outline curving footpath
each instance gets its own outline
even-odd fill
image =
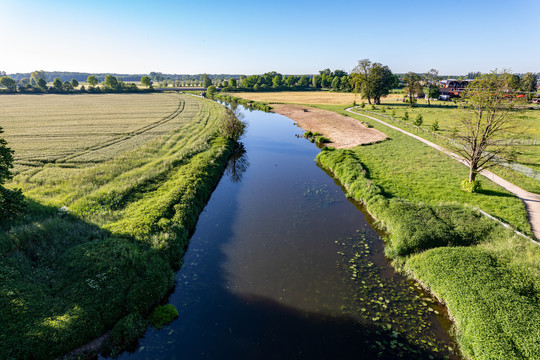
[[[536,239],[540,239],[540,195],[529,192],[511,183],[488,170],[483,170],[479,173],[516,196],[524,202],[528,215],[529,221]],[[348,112],[371,119],[400,132],[416,139],[442,152],[467,166],[469,165],[466,160],[458,155],[447,150],[440,146],[421,137],[373,117],[367,115],[352,111],[352,107],[344,109]]]

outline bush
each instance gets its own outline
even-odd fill
[[[419,113],[415,119],[414,124],[414,125],[419,126],[421,126],[423,123],[423,116],[420,114]]]
[[[109,351],[114,356],[116,356],[129,346],[134,345],[143,334],[146,331],[147,323],[139,313],[132,313],[121,319],[113,328],[110,333],[108,341],[106,355]]]
[[[461,189],[465,191],[470,193],[474,193],[478,192],[481,188],[481,185],[479,180],[475,180],[471,182],[470,183],[468,179],[464,179],[461,184]]]
[[[404,121],[408,121],[409,119],[409,115],[407,111],[406,111],[403,116],[402,118]]]
[[[157,329],[161,329],[166,325],[170,323],[179,316],[177,309],[171,303],[166,305],[158,306],[154,309],[149,318],[150,324]]]
[[[365,108],[366,105],[364,101],[363,100],[360,106],[361,108]]]
[[[438,120],[436,119],[431,126],[431,130],[434,132],[438,131],[440,129],[439,126]]]

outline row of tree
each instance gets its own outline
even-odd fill
[[[64,81],[59,77],[54,78],[52,82],[52,86],[48,86],[46,81],[40,72],[33,72],[30,79],[26,78],[22,78],[17,83],[13,78],[6,76],[0,77],[0,85],[6,89],[5,92],[12,93],[55,93],[86,92],[94,93],[103,92],[133,92],[153,90],[152,81],[149,76],[143,76],[140,81],[143,85],[147,86],[148,90],[142,90],[134,83],[126,83],[112,75],[107,75],[101,84],[95,75],[88,76],[86,80],[88,87],[82,86],[79,89],[79,81],[75,79],[71,79],[71,81]]]

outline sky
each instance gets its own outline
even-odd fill
[[[508,69],[517,73],[540,72],[540,0],[469,0],[435,1],[353,0],[299,1],[291,0],[259,1],[129,0],[0,0],[0,47],[0,71],[11,73],[39,70],[99,73],[131,73],[144,74],[152,71],[179,74],[256,74],[272,71],[288,74],[312,74],[326,68],[351,71],[360,59],[369,59],[389,66],[394,73],[423,72],[435,67],[442,75],[464,75],[469,72]]]

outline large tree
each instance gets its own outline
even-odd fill
[[[17,84],[15,80],[10,77],[6,76],[4,76],[0,78],[0,84],[8,89],[8,91],[14,91],[16,90],[16,86]]]
[[[149,88],[151,87],[153,82],[149,76],[143,76],[141,79],[141,84]]]
[[[522,91],[532,93],[536,93],[537,91],[537,82],[536,77],[533,73],[529,72],[528,72],[521,78],[520,85]]]
[[[369,104],[371,104],[371,96],[369,84],[369,76],[372,65],[371,61],[368,59],[363,59],[358,61],[358,65],[352,70],[352,74],[358,74],[358,76],[354,76],[352,80],[352,85],[355,90],[355,95],[358,90],[362,91],[361,92],[361,96],[367,98]],[[360,89],[357,88],[360,87]]]
[[[59,77],[55,77],[53,81],[53,86],[55,90],[60,91],[62,90],[63,83],[62,81]]]
[[[379,63],[373,63],[369,71],[368,82],[367,86],[368,92],[373,98],[375,104],[380,105],[381,101],[381,97],[387,96],[392,88],[394,82],[394,78],[392,73],[388,66],[384,66]]]
[[[207,74],[202,74],[201,76],[202,86],[205,88],[207,88],[212,85],[212,81],[211,80]]]
[[[98,83],[98,81],[95,75],[90,75],[89,77],[88,75],[87,82],[88,84],[93,87],[94,85],[95,87]]]
[[[439,96],[440,92],[438,83],[440,79],[439,73],[438,70],[431,68],[424,76],[424,80],[427,86],[428,92],[428,106],[430,106],[430,99],[432,98],[436,98]]]
[[[42,70],[38,71],[35,71],[31,73],[30,81],[31,85],[36,86],[38,86],[38,83],[40,79],[44,79],[46,82],[45,72]]]
[[[104,80],[103,84],[105,88],[111,90],[115,91],[119,89],[119,85],[120,85],[117,78],[112,75],[107,75]]]
[[[416,100],[415,96],[421,92],[422,88],[421,83],[420,85],[421,78],[419,75],[413,72],[409,72],[404,76],[403,80],[407,85],[405,89],[405,90],[408,94],[409,98],[409,106],[414,107]]]
[[[478,77],[468,85],[462,96],[465,101],[462,110],[458,131],[454,136],[453,150],[465,158],[469,165],[469,172],[468,183],[474,182],[479,171],[493,165],[493,160],[497,158],[505,158],[508,154],[514,138],[511,134],[518,129],[518,120],[512,117],[512,110],[517,98],[512,88],[511,78],[507,73],[499,74],[494,72]]]

